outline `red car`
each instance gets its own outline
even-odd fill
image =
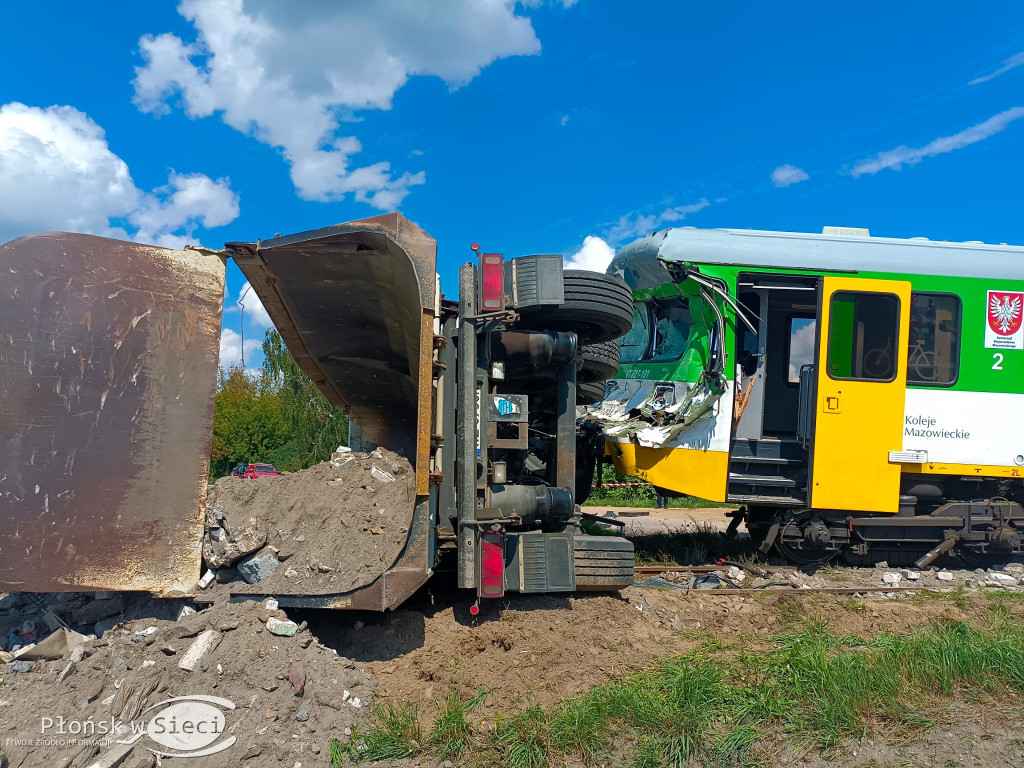
[[[275,467],[269,464],[249,464],[246,468],[243,476],[247,478],[254,479],[263,476],[275,476],[279,474]]]

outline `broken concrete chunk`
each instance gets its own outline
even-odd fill
[[[197,588],[203,589],[207,588],[214,580],[216,576],[216,572],[212,570],[207,570],[202,576],[197,584]]]
[[[222,567],[233,565],[242,558],[261,549],[267,542],[267,533],[257,518],[249,517],[234,523],[230,517],[225,517],[219,526],[208,527],[206,534],[203,539],[203,558],[208,567],[215,570]]]
[[[725,574],[727,578],[738,583],[742,582],[746,577],[746,572],[742,569],[735,566],[730,566]]]
[[[69,661],[67,664],[57,676],[56,683],[59,684],[65,680],[69,676],[74,672],[76,664],[72,661]]]
[[[954,577],[952,573],[948,571],[939,571],[936,575],[937,579],[943,581],[952,581]]]
[[[274,553],[268,550],[263,550],[258,553],[244,558],[237,563],[236,567],[240,576],[248,583],[252,584],[268,577],[274,573],[279,565],[279,561]]]
[[[1013,576],[1009,574],[1000,572],[995,572],[988,575],[988,582],[1003,586],[1015,586],[1017,583],[1017,579]]]
[[[188,616],[196,614],[197,612],[195,608],[191,606],[187,605],[183,605],[178,612],[176,619],[178,621],[180,621]]]
[[[289,620],[282,620],[275,617],[271,617],[267,619],[266,626],[268,630],[273,634],[281,636],[294,636],[298,629],[298,624]]]
[[[920,571],[912,570],[903,570],[901,573],[902,577],[908,580],[916,581],[921,579],[921,575]]]
[[[892,572],[888,572],[883,574],[882,579],[885,584],[895,585],[900,583],[902,579],[901,575],[897,573]]]
[[[371,476],[379,482],[386,483],[390,483],[395,481],[395,477],[390,473],[381,469],[374,463],[371,470]]]
[[[179,668],[192,672],[199,667],[201,663],[209,654],[213,652],[222,640],[222,635],[219,631],[212,629],[207,629],[199,635],[179,661]]]

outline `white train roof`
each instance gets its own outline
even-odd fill
[[[931,241],[925,238],[908,239],[871,237],[866,231],[827,227],[823,234],[731,229],[699,229],[686,227],[661,230],[631,243],[617,253],[608,270],[609,274],[620,274],[633,289],[654,286],[668,281],[664,269],[657,261],[658,257],[671,261],[757,268],[799,269],[814,272],[869,272],[1024,280],[1024,247],[976,242]]]

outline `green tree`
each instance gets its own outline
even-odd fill
[[[262,347],[265,357],[263,368],[264,376],[273,381],[280,400],[282,414],[291,431],[292,441],[279,450],[281,466],[288,468],[288,462],[296,462],[303,468],[328,459],[337,446],[348,444],[348,421],[344,414],[337,410],[299,367],[285,346],[281,336],[274,328],[267,331]]]
[[[281,399],[275,390],[274,381],[266,375],[252,377],[239,365],[220,371],[215,404],[211,461],[211,475],[215,477],[228,474],[236,464],[272,461],[272,455],[293,438],[289,426],[282,414]]]

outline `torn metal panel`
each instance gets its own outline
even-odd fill
[[[0,589],[25,591],[142,590],[164,593],[189,590],[199,576],[201,535],[210,451],[225,269],[219,257],[198,251],[178,251],[84,235],[51,233],[24,237],[0,246],[0,523]]]
[[[599,424],[609,440],[625,440],[646,447],[681,447],[720,450],[721,446],[713,447],[712,440],[716,437],[728,439],[728,416],[722,413],[722,399],[729,403],[728,394],[732,388],[728,381],[722,389],[701,383],[628,380],[611,380],[609,384],[605,400],[596,407],[586,409],[586,418]]]

